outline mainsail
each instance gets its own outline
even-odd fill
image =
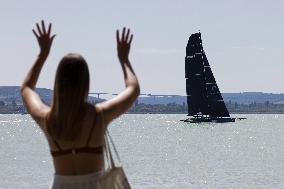
[[[198,114],[207,115],[214,117],[230,117],[229,113],[226,107],[214,77],[208,61],[202,46],[201,32],[190,35],[186,49],[185,66],[186,88],[187,95],[188,113],[189,116],[193,116]]]

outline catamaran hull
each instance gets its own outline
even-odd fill
[[[235,122],[236,118],[225,117],[224,119],[224,117],[216,118],[210,118],[206,117],[202,118],[198,117],[199,118],[194,117],[193,118],[189,118],[185,120],[180,120],[182,121],[192,123],[210,122],[220,123]]]

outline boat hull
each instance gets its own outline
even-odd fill
[[[193,117],[189,118],[185,120],[180,120],[182,121],[192,123],[210,122],[220,123],[235,122],[236,118],[226,117],[215,117],[217,118],[213,117]]]

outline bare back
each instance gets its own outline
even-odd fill
[[[76,149],[83,147],[90,136],[89,147],[98,147],[103,146],[104,138],[105,126],[103,126],[102,115],[99,111],[102,111],[98,107],[94,107],[90,105],[86,105],[86,113],[81,123],[82,129],[80,136],[76,140],[72,141],[65,141],[55,140],[60,146],[61,149]],[[104,166],[103,153],[69,153],[64,155],[56,157],[53,157],[53,160],[56,174],[65,175],[76,175],[87,174],[103,170]],[[44,131],[50,147],[50,151],[59,151],[58,147],[51,136],[47,132],[48,125],[42,127]]]

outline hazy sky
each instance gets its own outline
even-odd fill
[[[77,52],[83,55],[88,62],[91,76],[91,92],[108,92],[115,93],[121,91],[124,87],[122,72],[116,56],[115,30],[124,26],[130,27],[134,35],[133,43],[130,55],[130,59],[141,83],[141,92],[156,94],[174,94],[185,95],[184,61],[186,44],[190,34],[201,31],[204,49],[218,84],[221,92],[234,92],[257,91],[279,93],[284,93],[284,1],[240,0],[209,1],[171,0],[145,0],[141,1],[127,0],[100,1],[90,0],[75,1],[69,0],[50,0],[46,1],[34,0],[21,1],[17,0],[10,0],[0,2],[0,18],[1,22],[0,39],[1,60],[0,67],[0,85],[20,85],[23,79],[33,62],[39,50],[37,42],[31,31],[37,21],[44,19],[53,23],[53,32],[57,34],[52,47],[50,55],[44,67],[37,86],[52,89],[57,65],[62,56],[69,52]]]

